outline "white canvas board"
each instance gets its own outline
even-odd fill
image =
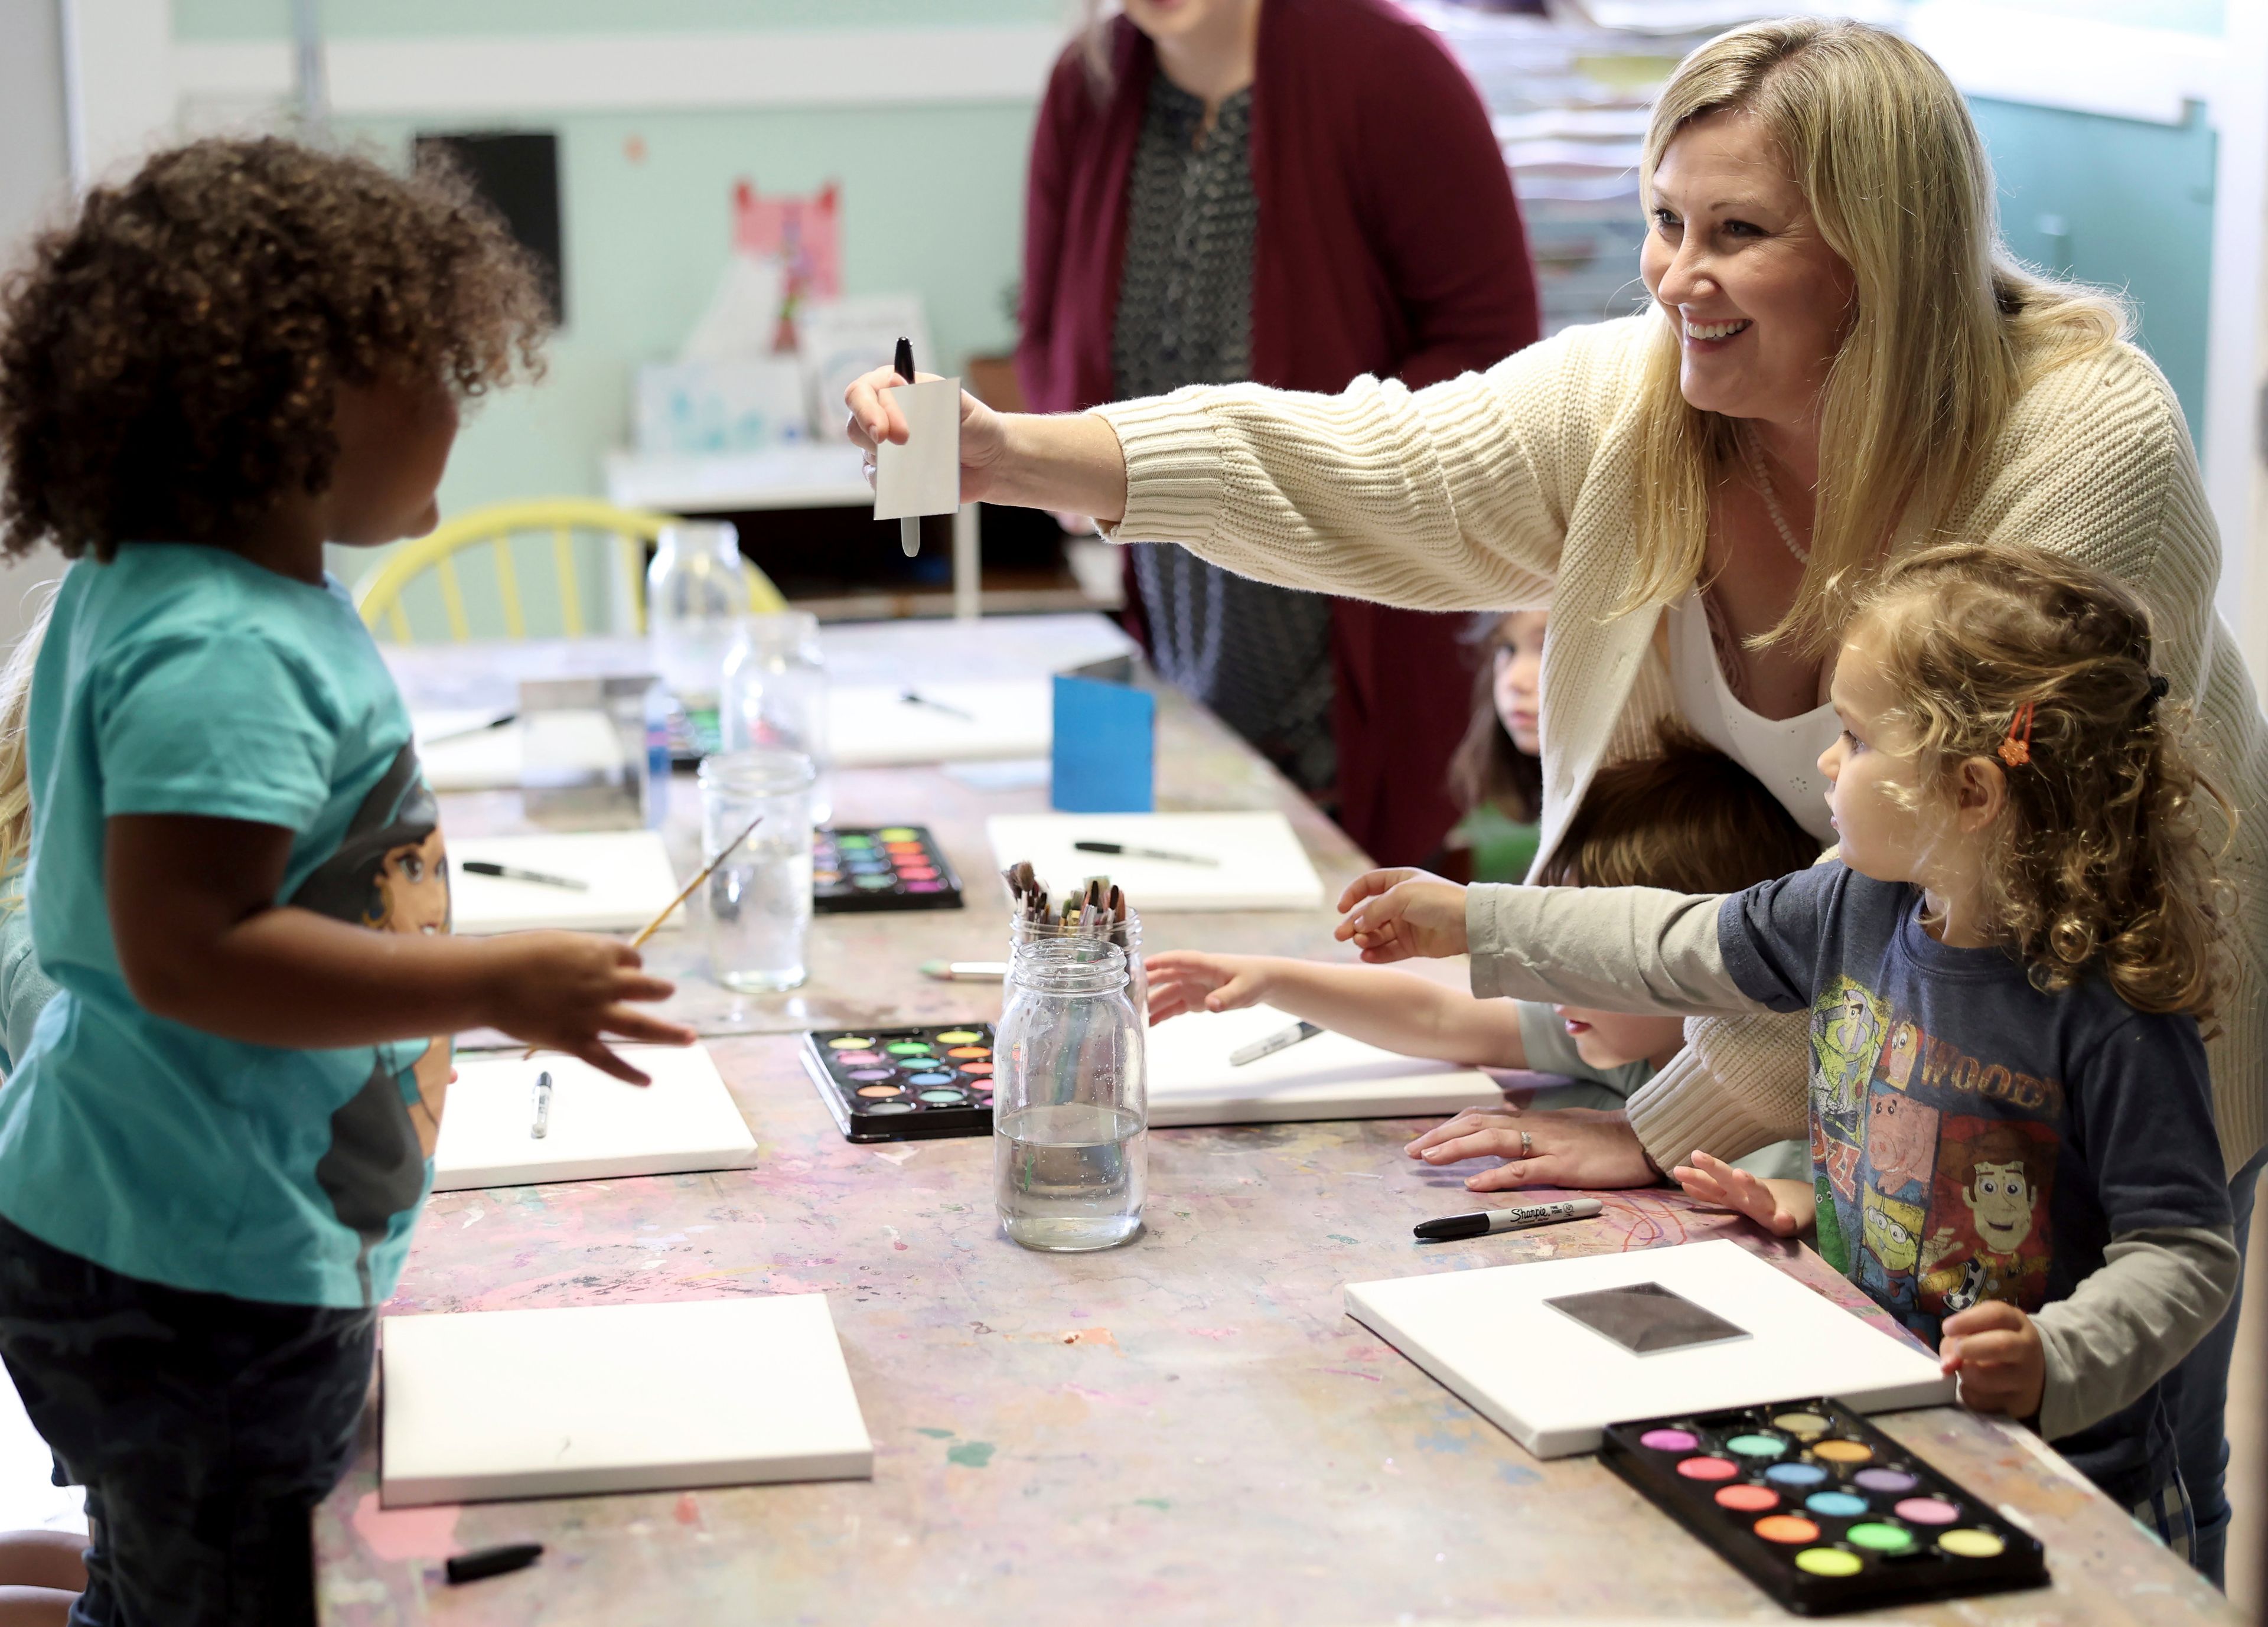
[[[380,1493],[385,1506],[872,1476],[873,1452],[823,1293],[644,1304],[394,1316],[381,1322]]]
[[[519,1053],[458,1059],[458,1077],[449,1088],[434,1156],[434,1189],[441,1191],[736,1168],[755,1161],[756,1143],[705,1046],[684,1047],[623,1046],[620,1054],[652,1078],[647,1086],[625,1084],[578,1059],[549,1052],[524,1060]],[[548,1071],[553,1082],[544,1137],[533,1136],[534,1085]]]
[[[1242,1065],[1230,1062],[1231,1052],[1292,1027],[1299,1020],[1267,1005],[1216,1013],[1199,1012],[1174,1017],[1147,1030],[1148,1122],[1154,1125],[1225,1124],[1442,1115],[1503,1103],[1503,1092],[1487,1074],[1455,1064],[1401,1056],[1329,1030]]]
[[[674,897],[681,886],[659,832],[649,830],[458,837],[449,841],[453,930],[460,934],[478,935],[540,928],[618,931],[639,930]],[[587,891],[470,873],[463,866],[473,859],[586,881]],[[666,924],[665,931],[682,924],[681,909]]]
[[[1325,902],[1322,882],[1285,815],[1274,811],[1214,814],[1059,814],[991,816],[987,833],[1001,868],[1027,859],[1057,895],[1093,875],[1108,873],[1139,913],[1322,909]],[[1136,856],[1079,851],[1072,844],[1079,840],[1096,840],[1216,860],[1210,865]]]
[[[1594,1450],[1608,1424],[1818,1395],[1835,1396],[1861,1413],[1948,1403],[1955,1391],[1933,1354],[1892,1337],[1737,1244],[1721,1240],[1347,1285],[1344,1308],[1539,1457],[1550,1458]],[[1562,1296],[1648,1282],[1659,1284],[1747,1330],[1749,1337],[1639,1355],[1543,1302]]]
[[[517,722],[481,728],[504,714],[496,709],[433,709],[412,712],[413,738],[428,784],[438,792],[515,789],[521,784],[522,736]]]
[[[856,768],[985,760],[1025,759],[1046,756],[1052,743],[1052,692],[1049,680],[968,682],[915,681],[883,685],[843,685],[832,688],[828,696],[830,749],[835,767]]]
[[[885,443],[877,449],[874,519],[880,520],[955,512],[960,505],[960,379],[949,377],[896,387],[892,395],[907,420],[909,438],[905,444]]]

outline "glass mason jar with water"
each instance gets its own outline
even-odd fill
[[[1146,1183],[1146,1095],[1144,1032],[1129,997],[1126,952],[1098,939],[1047,938],[1014,950],[995,1046],[994,1123],[996,1200],[1003,1228],[1012,1240],[1036,1250],[1070,1252],[1106,1248],[1127,1240],[1139,1231]]]
[[[812,806],[814,823],[824,824],[831,815],[828,687],[816,616],[806,611],[740,617],[724,667],[719,700],[719,722],[723,750],[777,749],[799,753],[811,758],[816,771]]]
[[[761,814],[754,831],[718,866],[698,894],[711,974],[721,985],[741,993],[769,993],[797,987],[806,980],[805,944],[813,910],[812,762],[799,753],[763,750],[715,755],[703,759],[697,774],[702,802],[704,865]]]
[[[733,643],[737,621],[747,612],[751,578],[740,550],[736,527],[725,522],[681,521],[661,527],[648,572],[648,636],[655,670],[686,711],[698,738],[700,715],[706,713],[712,727],[725,664]]]

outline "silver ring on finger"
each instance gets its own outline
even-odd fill
[[[1520,1132],[1521,1148],[1520,1157],[1523,1160],[1532,1159],[1535,1155],[1532,1135],[1524,1130]]]

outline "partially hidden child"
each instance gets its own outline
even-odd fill
[[[1448,764],[1448,789],[1462,816],[1448,839],[1450,847],[1465,852],[1469,880],[1484,883],[1525,880],[1538,851],[1543,792],[1540,682],[1549,613],[1533,609],[1476,616],[1473,634],[1484,657],[1476,670],[1469,725]]]
[[[1152,1022],[1192,1011],[1223,1011],[1262,1004],[1391,1051],[1481,1067],[1528,1070],[1567,1077],[1572,1084],[1539,1090],[1526,1107],[1583,1115],[1614,1111],[1683,1047],[1683,1019],[1562,1004],[1485,999],[1416,976],[1296,959],[1169,951],[1145,956]],[[1545,886],[1658,887],[1681,892],[1731,892],[1813,864],[1820,846],[1741,765],[1679,730],[1665,728],[1654,754],[1603,767],[1541,874]],[[1475,1190],[1550,1182],[1550,1159],[1521,1159],[1521,1112],[1508,1108],[1463,1113],[1411,1143],[1410,1154],[1440,1165],[1510,1147],[1512,1163],[1534,1162],[1533,1169],[1485,1169],[1467,1182]],[[1808,1149],[1797,1141],[1764,1147],[1738,1163],[1760,1175],[1794,1175],[1808,1169]]]
[[[206,140],[152,158],[124,184],[92,189],[73,222],[38,239],[0,310],[0,542],[14,556],[51,543],[72,562],[56,595],[30,691],[26,746],[32,833],[24,887],[36,962],[56,984],[0,1095],[0,1351],[33,1422],[87,1498],[87,1582],[73,1620],[195,1626],[314,1621],[309,1515],[346,1464],[371,1377],[376,1307],[393,1290],[430,1177],[456,1029],[488,1025],[642,1083],[604,1036],[685,1044],[692,1034],[634,1006],[671,993],[624,945],[575,933],[453,939],[446,850],[402,701],[344,588],[323,569],[325,542],[368,547],[429,531],[461,401],[531,366],[546,317],[528,260],[462,183],[269,140]]]
[[[1349,888],[1339,932],[1374,961],[1471,952],[1475,992],[1669,1014],[1809,1011],[1811,1181],[1763,1181],[1702,1154],[1674,1172],[1687,1189],[1790,1235],[1815,1223],[1822,1255],[1938,1350],[1966,1405],[2023,1420],[2185,1557],[2193,1525],[2177,1471],[2168,1373],[2215,1326],[2236,1290],[2238,1265],[2199,1024],[2212,1014],[2228,900],[2213,873],[2205,789],[2179,748],[2143,607],[2109,578],[2031,549],[1948,543],[1887,565],[1846,626],[1830,692],[1844,732],[1820,760],[1840,845],[1837,860],[1725,897],[1627,888],[1465,887],[1408,872],[1375,872]]]

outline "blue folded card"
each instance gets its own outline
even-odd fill
[[[1052,806],[1058,811],[1083,813],[1146,813],[1153,811],[1155,702],[1150,692],[1123,685],[1059,674],[1053,680]]]

